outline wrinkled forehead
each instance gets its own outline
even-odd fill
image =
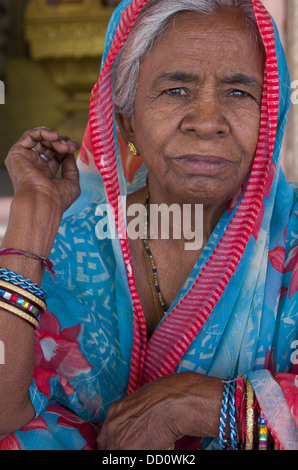
[[[138,85],[142,77],[142,83],[146,83],[145,88],[150,89],[149,85],[152,81],[153,90],[155,81],[161,85],[167,80],[175,82],[201,83],[206,78],[215,79],[219,82],[233,83],[232,77],[242,77],[240,82],[253,87],[255,82],[258,88],[262,88],[264,73],[264,62],[262,54],[238,18],[236,22],[233,17],[221,13],[203,18],[197,14],[190,15],[186,13],[177,17],[173,23],[169,24],[163,35],[143,59],[140,69]]]
[[[212,38],[213,42],[213,47],[220,49],[223,41],[230,44],[232,49],[236,52],[238,56],[242,55],[245,49],[249,49],[259,56],[263,63],[265,63],[266,55],[264,44],[256,22],[250,22],[236,11],[227,9],[218,9],[210,15],[202,14],[190,11],[181,11],[168,20],[164,28],[155,40],[150,50],[146,53],[144,57],[153,49],[158,49],[160,44],[168,41],[173,50],[178,46],[184,33],[188,33],[189,47],[191,51],[192,42],[196,41],[198,31],[200,32],[199,39],[202,46],[208,48]],[[222,56],[222,62],[226,58]]]
[[[216,29],[217,38],[220,44],[221,36],[227,37],[227,33],[230,35],[231,41],[237,41],[240,28],[247,34],[247,46],[248,43],[257,49],[265,63],[266,57],[266,53],[261,34],[260,33],[257,21],[242,14],[238,10],[226,7],[217,9],[211,14],[204,14],[192,11],[181,11],[170,17],[165,24],[163,29],[156,37],[150,50],[158,44],[167,34],[169,30],[177,32],[177,36],[176,41],[179,42],[179,33],[187,23],[182,20],[192,20],[196,17],[201,33],[202,43],[208,40],[213,28]],[[241,54],[242,45],[239,44],[239,54]],[[195,23],[192,30],[195,31]]]

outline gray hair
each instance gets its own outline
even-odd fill
[[[130,32],[126,41],[113,64],[112,72],[113,82],[113,100],[115,112],[119,113],[125,116],[132,116],[134,109],[138,78],[141,64],[145,56],[151,49],[157,39],[161,37],[169,23],[173,19],[180,13],[190,11],[205,15],[210,15],[219,9],[226,10],[228,9],[233,10],[242,18],[252,38],[254,38],[264,53],[262,41],[257,24],[251,0],[149,0],[140,13],[133,27]]]

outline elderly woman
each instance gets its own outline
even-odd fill
[[[15,189],[7,233],[1,251],[1,339],[5,345],[5,364],[1,366],[0,397],[0,448],[7,449],[237,449],[298,449],[297,329],[297,198],[294,188],[287,183],[280,167],[280,151],[290,98],[287,69],[277,31],[259,0],[124,0],[116,10],[110,23],[100,77],[92,93],[89,122],[78,162],[82,192],[79,200],[79,178],[74,156],[77,144],[45,127],[28,131],[10,151],[6,161]],[[202,245],[186,249],[187,233],[175,238],[173,220],[169,237],[151,236],[153,225],[152,207],[164,205],[184,209],[203,205],[203,220],[188,212],[191,234],[200,222]],[[126,236],[128,225],[134,221],[134,207],[146,208],[140,236]],[[55,176],[61,163],[61,178]]]

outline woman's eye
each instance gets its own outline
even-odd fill
[[[166,90],[165,93],[171,96],[185,96],[187,94],[186,92],[183,88],[179,87],[178,88],[174,88]]]
[[[237,90],[232,90],[231,93],[232,96],[238,98],[243,98],[248,97],[251,95],[247,92],[242,90],[239,90],[235,89]]]

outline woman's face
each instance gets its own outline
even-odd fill
[[[146,56],[141,66],[136,98],[134,115],[129,119],[124,119],[126,134],[134,142],[148,169],[150,192],[156,194],[156,199],[183,202],[196,202],[211,205],[225,205],[239,189],[250,171],[258,142],[264,65],[263,55],[239,19],[220,12],[209,17],[186,13],[180,15]]]

